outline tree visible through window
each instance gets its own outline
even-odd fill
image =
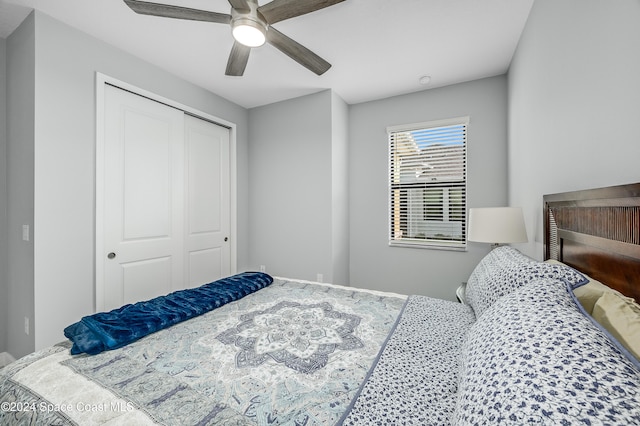
[[[390,245],[439,247],[440,248],[466,248],[466,152],[468,117],[449,120],[388,128],[389,139]]]

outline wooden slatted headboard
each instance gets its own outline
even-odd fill
[[[640,302],[640,183],[626,185],[547,195],[543,196],[545,233],[544,242],[544,258],[558,260],[575,268],[630,297]]]

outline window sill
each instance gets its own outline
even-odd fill
[[[389,247],[409,248],[424,249],[439,250],[452,251],[456,251],[467,252],[467,247],[465,246],[440,244],[436,243],[415,243],[404,241],[389,241]]]

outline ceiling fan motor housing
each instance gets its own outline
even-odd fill
[[[266,20],[258,10],[258,4],[254,1],[247,1],[250,10],[238,10],[234,8],[231,9],[231,23],[232,35],[236,41],[250,47],[257,47],[263,45],[266,40],[266,35],[268,28]]]

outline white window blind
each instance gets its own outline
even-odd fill
[[[449,120],[388,128],[389,144],[390,246],[418,246],[453,249],[464,249],[466,245],[466,154],[468,117]]]

